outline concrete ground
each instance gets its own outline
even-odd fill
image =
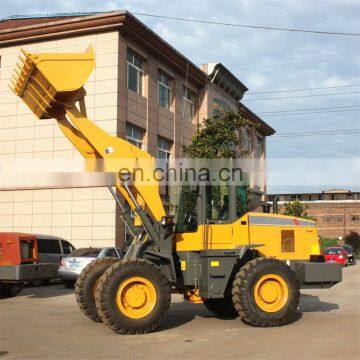
[[[0,311],[1,330],[0,343],[0,355],[5,359],[108,359],[112,358],[131,359],[240,359],[360,359],[360,265],[344,268],[343,274],[344,282],[330,289],[302,291],[300,308],[301,312],[294,323],[283,327],[262,329],[250,327],[237,320],[222,320],[214,317],[201,305],[195,305],[183,302],[180,296],[174,296],[172,305],[168,315],[160,329],[155,333],[138,336],[124,336],[116,334],[102,324],[92,322],[80,313],[72,291],[60,285],[26,289],[15,298],[1,300]]]

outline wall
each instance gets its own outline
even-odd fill
[[[56,235],[66,238],[76,246],[113,245],[115,237],[115,204],[107,190],[102,188],[83,188],[81,189],[59,189],[0,191],[0,231],[18,231]],[[20,52],[20,46],[0,48],[1,62],[0,81],[0,158],[75,158],[81,156],[59,130],[55,120],[37,120],[25,104],[8,89],[9,79]],[[117,131],[118,42],[118,32],[105,33],[31,44],[22,46],[29,52],[84,52],[90,43],[94,46],[96,61],[96,68],[85,87],[87,92],[86,101],[88,117],[108,132],[115,135]]]
[[[316,218],[318,231],[320,236],[330,238],[336,238],[340,236],[345,237],[350,231],[354,231],[360,233],[360,201],[314,201],[310,202],[303,202],[309,207],[307,211],[309,216]],[[281,213],[284,209],[284,205],[279,203],[279,209]]]

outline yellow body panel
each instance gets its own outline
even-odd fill
[[[249,213],[241,218],[230,224],[213,224],[209,225],[205,224],[199,225],[196,232],[176,234],[176,251],[195,251],[225,249],[234,249],[246,245],[259,245],[256,249],[262,255],[268,257],[273,257],[283,260],[302,260],[309,259],[310,255],[320,255],[320,250],[317,232],[314,222],[307,220],[275,214]],[[281,233],[285,231],[285,236],[288,232],[293,235],[293,239],[289,239],[292,246],[283,246],[290,242]],[[265,224],[260,223],[263,219]]]

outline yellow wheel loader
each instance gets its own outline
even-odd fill
[[[125,167],[131,169],[131,164],[142,164],[146,174],[154,170],[155,160],[147,153],[121,138],[109,135],[87,118],[84,99],[86,93],[83,87],[95,66],[94,52],[91,46],[85,53],[77,54],[46,53],[32,54],[24,50],[16,69],[12,89],[28,106],[39,119],[55,119],[63,133],[87,160],[89,170],[116,173],[115,188],[108,186],[120,209],[120,215],[133,239],[125,251],[122,260],[106,259],[97,260],[84,269],[76,285],[76,297],[82,311],[94,321],[102,321],[116,332],[123,334],[147,333],[156,329],[164,318],[169,307],[172,293],[181,293],[189,302],[202,303],[218,317],[239,317],[249,325],[263,327],[279,326],[291,322],[299,304],[300,288],[312,287],[327,288],[341,281],[341,266],[325,263],[320,251],[316,227],[313,221],[281,215],[250,212],[242,213],[237,206],[238,187],[228,185],[226,192],[228,203],[225,216],[217,216],[212,208],[216,203],[222,190],[213,185],[182,186],[175,218],[167,215],[160,196],[158,184],[124,180],[119,171]],[[136,216],[137,224],[133,223],[128,207]]]

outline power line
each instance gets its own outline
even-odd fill
[[[275,93],[291,92],[308,91],[314,90],[329,89],[339,88],[354,87],[360,86],[360,84],[354,84],[352,85],[344,85],[334,86],[322,87],[308,88],[294,89],[280,90],[272,91],[254,92],[247,93],[246,95],[262,94]]]
[[[311,108],[296,109],[288,110],[278,110],[274,111],[262,112],[256,113],[259,114],[264,114],[281,113],[288,112],[301,111],[326,110],[332,109],[336,109],[351,108],[358,107],[358,105],[348,105],[346,106],[341,106],[329,107]]]
[[[314,97],[328,96],[343,95],[356,94],[360,93],[360,92],[347,92],[345,93],[339,93],[321,94],[305,95],[293,96],[285,97],[267,98],[246,99],[243,100],[246,101],[250,101],[267,100],[275,100],[286,99],[295,98]]]
[[[258,29],[270,30],[281,31],[293,32],[310,33],[324,35],[330,35],[353,36],[360,36],[360,33],[337,32],[329,31],[322,31],[302,29],[288,28],[276,27],[264,26],[241,24],[229,23],[221,22],[217,22],[205,20],[192,19],[188,18],[173,17],[161,15],[141,13],[137,12],[133,12],[132,14],[140,16],[159,18],[179,21],[200,23],[213,25],[217,25],[235,27]]]
[[[304,112],[296,113],[270,114],[262,115],[265,116],[270,116],[270,117],[274,116],[278,117],[279,116],[290,116],[301,115],[316,114],[331,113],[348,112],[355,111],[359,111],[359,108],[355,109],[352,109],[336,110],[321,111],[313,112]]]
[[[360,133],[360,128],[357,128],[353,129],[349,129],[329,130],[321,131],[303,132],[283,133],[281,133],[277,135],[273,135],[273,137],[287,137],[308,136],[312,136],[325,135],[323,136],[330,135],[336,135],[355,134]]]
[[[293,60],[292,61],[288,60],[267,62],[255,62],[239,64],[231,64],[227,65],[228,68],[232,68],[255,67],[270,67],[295,64],[308,63],[312,63],[316,62],[317,63],[320,61],[334,61],[343,60],[345,56],[359,56],[359,53],[353,53],[351,54],[341,54],[334,55],[336,54],[316,58],[312,58]]]

